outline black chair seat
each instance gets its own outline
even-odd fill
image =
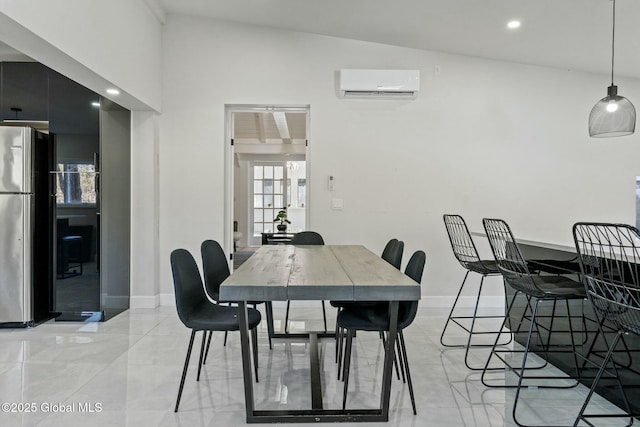
[[[488,260],[482,260],[478,261],[470,262],[466,263],[467,269],[483,275],[495,274],[499,274],[500,272],[496,262]]]
[[[388,310],[389,302],[383,302],[381,303],[375,303],[366,308],[362,307],[357,307],[356,309],[344,308],[338,315],[338,324],[343,328],[348,329],[370,331],[388,331],[389,327],[389,314]],[[404,312],[405,304],[400,304],[398,316],[398,329],[405,329],[414,319]]]
[[[532,276],[532,280],[543,293],[540,297],[552,298],[558,296],[565,298],[586,298],[587,296],[586,291],[583,284],[569,278],[562,276]]]
[[[239,330],[238,307],[228,307],[215,304],[207,303],[194,308],[187,315],[187,320],[191,328],[199,331],[203,330],[212,331],[235,331]],[[261,315],[259,311],[251,308],[247,308],[249,329],[255,328],[261,322]]]
[[[539,259],[534,260],[526,260],[530,271],[535,270],[553,274],[563,274],[580,273],[580,266],[578,262],[567,260]]]

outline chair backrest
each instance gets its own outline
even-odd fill
[[[640,334],[640,234],[637,228],[629,225],[602,223],[587,223],[583,222],[573,225],[573,235],[580,262],[583,283],[585,284],[587,293],[596,311],[603,317],[609,320],[618,330]]]
[[[519,248],[507,223],[500,219],[494,219],[484,218],[483,224],[495,259],[499,269],[507,283],[513,288],[517,290],[536,297],[540,297],[544,296],[544,292],[536,285],[526,262]]]
[[[453,251],[456,258],[465,269],[468,269],[469,263],[476,263],[480,262],[480,258],[474,242],[471,236],[465,221],[460,215],[446,214],[443,217],[445,225],[452,248]]]
[[[394,245],[398,242],[398,239],[393,238],[389,240],[385,246],[381,255],[381,258],[387,261],[388,261],[389,257]]]
[[[421,283],[422,276],[426,260],[426,255],[424,251],[419,250],[413,253],[408,262],[405,269],[405,274],[411,278],[418,283]]]
[[[420,250],[413,253],[408,262],[405,269],[405,274],[418,283],[421,283],[424,268],[426,260],[426,253]],[[401,301],[399,304],[399,313],[398,322],[399,328],[403,329],[412,323],[416,316],[418,307],[418,300],[413,301]]]
[[[292,239],[292,244],[297,245],[325,245],[324,241],[322,237],[319,233],[312,231],[304,231],[295,234]]]
[[[186,327],[193,328],[191,321],[193,311],[205,303],[210,303],[206,296],[199,271],[196,263],[190,252],[184,249],[175,249],[170,256],[171,266],[173,277],[177,312],[180,319]]]
[[[229,268],[225,254],[222,248],[218,242],[214,240],[204,240],[201,245],[201,254],[203,265],[204,282],[206,291],[213,300],[219,301],[219,289],[221,284],[230,274]]]
[[[392,239],[387,245],[393,241],[390,248],[385,255],[384,251],[382,257],[384,259],[399,270],[401,265],[404,247],[404,242],[396,240],[397,239]],[[387,249],[385,246],[385,250]]]

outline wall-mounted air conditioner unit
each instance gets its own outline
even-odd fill
[[[419,70],[389,70],[367,69],[343,69],[339,71],[339,87],[340,95],[346,97],[414,97],[420,89],[420,74]]]

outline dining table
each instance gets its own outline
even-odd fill
[[[244,388],[247,423],[355,422],[381,422],[389,420],[389,407],[393,360],[397,336],[397,324],[399,301],[419,300],[421,296],[420,285],[377,255],[361,245],[267,245],[260,248],[222,283],[219,296],[224,300],[238,301]],[[308,340],[311,393],[310,407],[302,409],[257,409],[254,397],[253,374],[247,318],[247,301],[264,301],[313,300],[367,301],[385,301],[389,303],[390,321],[388,335],[384,348],[380,402],[378,408],[327,408],[323,398],[318,340],[329,336],[318,331],[307,331],[302,334],[277,334],[278,338]]]

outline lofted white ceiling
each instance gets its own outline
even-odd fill
[[[200,0],[145,0],[158,15],[176,13],[287,30],[360,40],[413,48],[451,53],[551,67],[607,74],[611,72],[612,0],[324,0],[244,0],[222,1]],[[615,63],[616,76],[640,77],[640,0],[617,0]],[[248,137],[267,142],[277,139],[280,131],[271,124],[273,116],[261,121],[248,116],[246,125],[254,126],[253,133]],[[0,42],[0,61],[22,61],[30,59]],[[516,18],[523,23],[518,30],[508,30],[506,23]],[[294,145],[298,135],[290,135]],[[292,129],[296,129],[296,123],[289,123]]]
[[[209,17],[222,20],[421,49],[445,52],[552,67],[610,74],[611,57],[612,0],[308,0],[244,0],[222,1],[200,0],[152,0],[167,13],[177,13]],[[640,0],[617,0],[616,47],[616,74],[640,78]],[[521,20],[522,26],[515,31],[507,29],[506,24],[513,19]]]

